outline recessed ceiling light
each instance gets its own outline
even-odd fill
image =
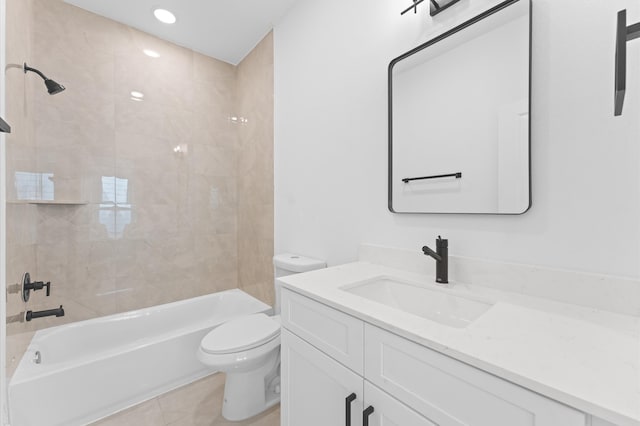
[[[144,100],[140,98],[131,97],[130,99],[133,101],[141,102]]]
[[[158,8],[153,11],[155,17],[161,22],[168,24],[172,24],[176,22],[176,16],[171,12],[165,9]]]
[[[153,50],[149,49],[143,49],[143,53],[148,56],[152,58],[159,58],[160,56],[161,55],[157,52]]]
[[[141,99],[144,98],[144,94],[140,92],[136,91],[132,91],[131,94],[132,97],[135,98]]]

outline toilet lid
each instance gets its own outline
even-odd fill
[[[214,354],[224,354],[243,351],[257,347],[271,340],[280,334],[280,323],[272,318],[262,313],[245,316],[229,321],[214,329],[205,336],[201,343],[202,350],[207,353]]]

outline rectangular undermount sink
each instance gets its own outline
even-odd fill
[[[492,306],[491,302],[480,301],[454,294],[449,291],[433,288],[390,277],[377,277],[372,279],[342,287],[342,290],[402,311],[426,318],[451,327],[464,328],[481,316]]]

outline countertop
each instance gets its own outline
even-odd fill
[[[435,284],[433,276],[422,275],[367,262],[356,262],[316,271],[279,278],[285,287],[372,324],[555,400],[620,426],[640,426],[640,318],[472,285],[451,282],[447,287]],[[456,328],[398,310],[344,291],[341,287],[381,276],[389,276],[417,283],[424,283],[425,287],[481,300],[490,300],[495,304],[485,313],[465,328]]]

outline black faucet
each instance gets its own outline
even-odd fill
[[[444,284],[448,283],[448,239],[443,239],[439,235],[436,241],[436,250],[435,252],[427,246],[423,246],[422,250],[424,254],[430,256],[436,260],[436,282],[439,283]]]
[[[49,282],[38,281],[32,282],[30,278],[30,274],[27,272],[23,275],[22,292],[22,298],[24,302],[28,302],[30,296],[30,292],[33,291],[42,290],[44,287],[46,290],[46,297],[50,296],[51,283]]]

